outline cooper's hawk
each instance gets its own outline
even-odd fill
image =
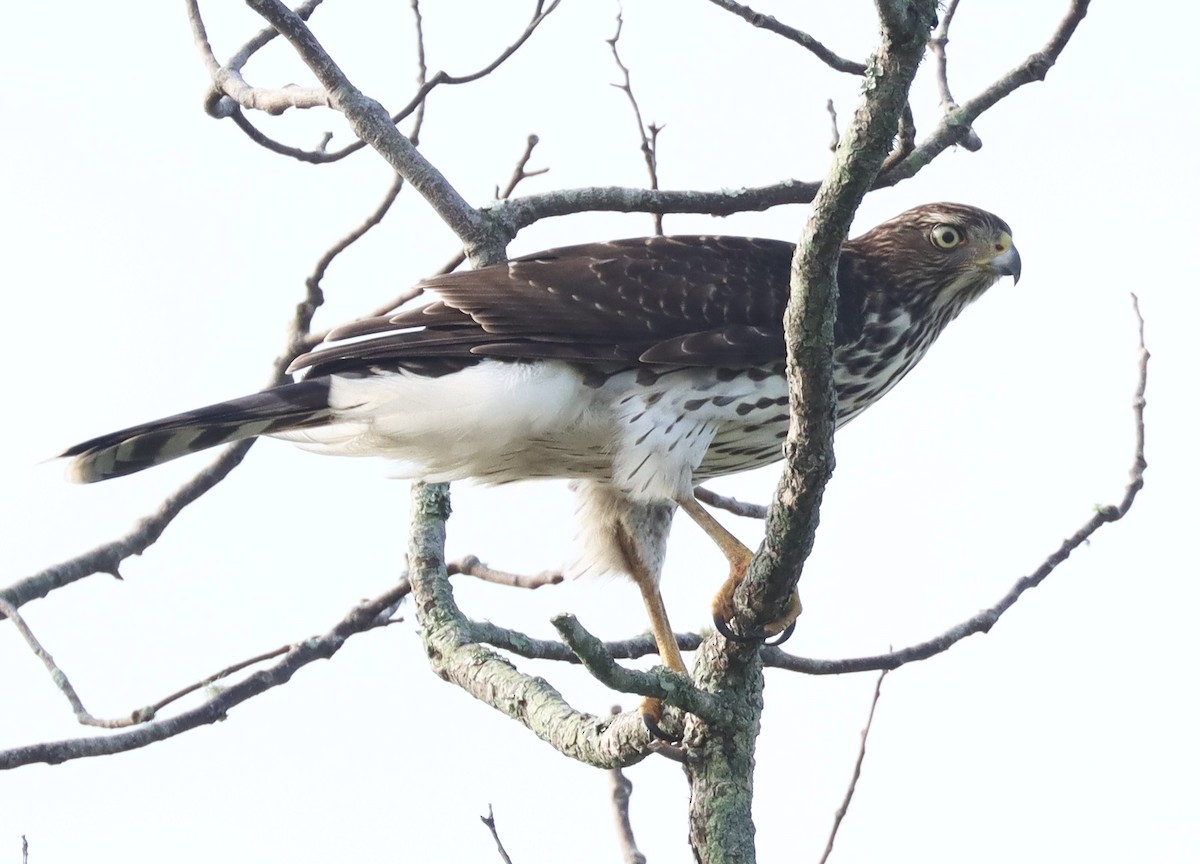
[[[570,478],[578,499],[580,557],[573,572],[623,571],[635,578],[645,598],[664,663],[686,672],[659,596],[658,580],[674,506],[680,505],[723,546],[734,572],[714,611],[727,618],[730,593],[751,555],[693,499],[694,483],[780,460],[789,419],[782,323],[794,246],[784,241],[732,237],[653,237],[560,248],[484,268],[435,277],[422,282],[423,301],[389,315],[356,322],[331,332],[328,345],[295,360],[290,370],[307,370],[302,381],[95,438],[65,450],[73,480],[91,482],[131,473],[188,453],[258,435],[283,438],[326,454],[388,457],[400,463],[404,476],[439,481],[473,478],[489,484],[544,477]],[[848,421],[886,393],[918,362],[949,321],[1003,275],[1020,276],[1020,259],[1005,221],[974,207],[942,202],[914,208],[843,245],[839,262],[835,362],[838,426]]]

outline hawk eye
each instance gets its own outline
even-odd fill
[[[939,248],[947,250],[955,248],[966,241],[961,231],[951,225],[941,224],[934,227],[931,233],[931,242]]]

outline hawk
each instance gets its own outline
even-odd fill
[[[94,438],[65,450],[71,479],[90,483],[129,474],[189,453],[259,435],[275,436],[325,454],[386,457],[399,464],[401,476],[442,482],[469,478],[492,484],[546,477],[570,479],[578,499],[579,559],[570,572],[627,572],[642,589],[663,663],[687,674],[657,588],[675,507],[683,507],[724,549],[733,571],[713,610],[719,622],[729,619],[732,590],[752,555],[694,500],[694,483],[779,461],[789,422],[783,319],[795,246],[778,240],[715,236],[656,236],[559,248],[479,269],[436,276],[420,283],[421,297],[390,314],[335,328],[323,347],[297,358],[288,370],[305,372],[297,382]],[[1019,279],[1021,262],[1007,223],[989,212],[961,204],[935,203],[909,210],[841,246],[833,369],[839,427],[879,399],[913,368],[949,322],[1004,275]]]

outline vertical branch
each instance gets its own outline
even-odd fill
[[[958,110],[959,106],[951,94],[948,81],[946,46],[949,40],[948,31],[958,6],[958,0],[950,0],[943,14],[939,27],[929,42],[929,47],[935,58],[936,78],[939,90],[941,106],[945,115],[950,115]],[[958,143],[970,152],[978,151],[982,146],[982,141],[970,125],[966,125],[960,128],[961,138]]]
[[[847,813],[860,778],[865,755],[867,742],[871,729],[875,712],[880,696],[882,683],[889,670],[883,670],[877,680],[866,723],[861,734],[860,746],[851,779],[842,803],[836,813],[825,850],[818,864],[826,864],[832,852],[835,840],[840,827]]]
[[[610,46],[614,60],[623,77],[623,83],[614,85],[625,93],[633,111],[641,143],[641,149],[646,163],[652,190],[659,190],[657,170],[657,137],[662,127],[652,123],[648,125],[644,122],[639,104],[632,90],[630,70],[623,62],[618,51],[618,44],[623,26],[623,17],[618,13],[616,33],[607,42]],[[663,236],[663,213],[657,210],[653,215],[656,236]]]

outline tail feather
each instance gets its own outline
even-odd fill
[[[329,404],[329,379],[324,377],[286,385],[103,435],[72,446],[58,455],[72,460],[67,469],[68,478],[75,482],[90,483],[134,473],[176,458],[223,444],[324,423],[331,415]]]

